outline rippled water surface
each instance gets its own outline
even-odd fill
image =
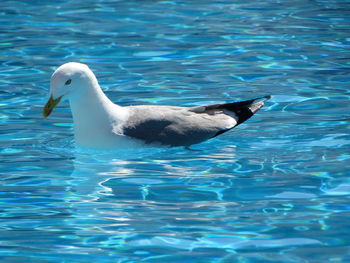
[[[349,89],[350,49],[350,2],[338,0],[252,1],[91,1],[4,1],[0,2],[0,116],[1,120],[0,195],[0,262],[116,262],[120,263],[145,262],[350,262],[350,215],[349,211],[350,181]],[[236,129],[208,142],[193,146],[191,151],[181,148],[153,148],[105,152],[76,148],[74,144],[71,115],[68,105],[63,103],[47,120],[42,118],[42,107],[47,100],[50,76],[56,67],[68,61],[78,61],[88,64],[96,74],[101,85],[111,99],[121,105],[140,104],[198,105],[253,98],[269,94],[274,96],[259,113]]]

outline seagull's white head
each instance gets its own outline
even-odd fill
[[[43,113],[44,117],[49,116],[52,111],[58,103],[62,100],[72,100],[78,97],[82,96],[89,86],[98,85],[97,80],[95,76],[88,66],[84,64],[74,62],[70,62],[60,66],[51,76],[50,89],[50,98],[43,109]]]

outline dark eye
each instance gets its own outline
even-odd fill
[[[72,80],[70,79],[68,79],[65,83],[65,85],[67,85],[71,84]]]

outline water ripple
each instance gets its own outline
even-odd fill
[[[166,261],[221,262],[348,262],[349,196],[349,99],[348,83],[349,61],[349,20],[346,0],[296,1],[169,1],[58,1],[54,3],[45,1],[4,1],[0,2],[1,41],[0,45],[1,107],[0,169],[1,175],[0,207],[1,259],[5,262],[162,262]],[[75,147],[70,113],[67,104],[62,104],[48,120],[42,120],[42,107],[47,99],[50,75],[56,67],[68,61],[86,62],[95,72],[101,85],[111,99],[122,105],[137,104],[164,104],[190,106],[252,98],[268,94],[273,97],[262,110],[246,123],[218,138],[192,147],[191,151],[180,148],[158,148],[109,151],[97,151]]]

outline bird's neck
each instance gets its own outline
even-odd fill
[[[81,96],[69,100],[73,118],[75,138],[79,145],[89,145],[93,141],[98,143],[99,139],[101,140],[113,132],[113,127],[123,120],[124,116],[124,109],[110,101],[108,97],[103,92],[97,83],[93,83],[86,89],[86,93]]]

